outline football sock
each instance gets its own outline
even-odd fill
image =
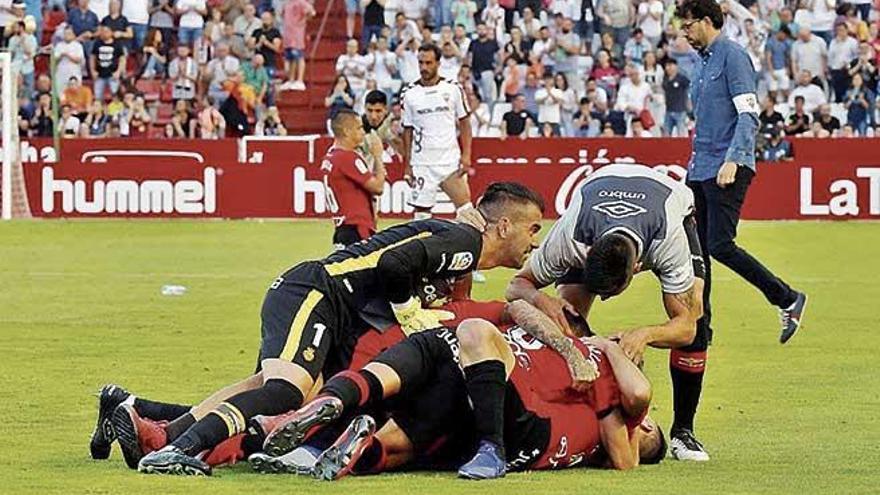
[[[191,413],[187,412],[169,423],[165,428],[167,440],[172,443],[177,438],[193,425],[196,421]]]
[[[503,448],[504,414],[504,403],[506,383],[506,376],[504,363],[498,360],[488,360],[471,365],[464,368],[466,387],[474,409],[476,431],[481,440],[488,440]]]
[[[700,397],[707,355],[706,351],[694,352],[686,352],[673,349],[670,353],[670,370],[673,388],[674,419],[672,429],[687,429],[693,431],[694,420]]]
[[[350,410],[355,407],[365,407],[383,399],[383,388],[381,382],[371,372],[364,370],[358,371],[343,371],[332,377],[323,387],[319,395],[327,395],[339,398],[343,402],[343,410]]]
[[[192,406],[186,405],[158,402],[136,397],[133,402],[133,406],[138,415],[156,421],[172,421],[190,412]]]
[[[284,380],[270,379],[262,387],[237,394],[219,405],[205,417],[193,425],[172,443],[189,455],[196,455],[203,450],[212,448],[227,438],[246,431],[248,421],[256,415],[278,415],[299,408],[303,401],[303,396],[297,387]]]
[[[387,459],[387,455],[384,446],[378,438],[374,437],[371,443],[366,449],[353,467],[351,472],[357,474],[373,474],[381,472],[384,468]]]

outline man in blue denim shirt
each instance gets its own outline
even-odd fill
[[[787,342],[797,331],[806,302],[806,296],[794,290],[734,242],[741,209],[749,185],[755,174],[755,142],[759,111],[755,83],[755,72],[746,50],[720,34],[725,17],[715,0],[686,0],[678,8],[678,16],[683,19],[682,27],[690,44],[701,52],[702,61],[695,74],[691,87],[696,124],[687,180],[694,194],[698,231],[705,261],[704,316],[698,323],[697,335],[691,347],[681,350],[693,352],[705,351],[712,337],[710,298],[711,276],[710,255],[758,288],[771,303],[779,307],[782,323],[781,343]],[[708,460],[708,454],[693,434],[693,422],[702,386],[702,367],[691,369],[678,363],[671,363],[674,389],[674,418],[670,444],[672,455],[678,459]]]

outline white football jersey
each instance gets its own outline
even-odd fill
[[[457,122],[470,114],[466,96],[460,85],[456,82],[441,78],[435,86],[423,86],[419,80],[405,87],[401,94],[402,116],[402,125],[413,129],[413,135],[410,165],[421,166],[459,164],[461,153],[458,142],[457,131]]]

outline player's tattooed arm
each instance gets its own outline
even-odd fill
[[[515,323],[528,333],[553,349],[563,357],[568,365],[573,379],[573,388],[581,390],[586,389],[599,375],[596,364],[588,359],[584,355],[551,319],[541,311],[524,300],[517,300],[508,304],[508,312]]]

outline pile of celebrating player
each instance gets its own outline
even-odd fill
[[[692,433],[711,332],[703,313],[705,265],[694,218],[694,197],[689,187],[642,166],[609,165],[592,174],[575,193],[570,206],[538,247],[545,202],[523,184],[491,183],[474,206],[469,201],[470,134],[467,104],[457,83],[437,77],[439,50],[427,45],[418,53],[422,79],[403,90],[403,134],[399,142],[391,131],[383,93],[368,94],[364,117],[343,110],[331,121],[335,139],[322,164],[335,223],[334,252],[324,259],[299,262],[272,282],[263,301],[257,370],[195,405],[151,401],[110,385],[100,392],[98,422],[90,444],[93,458],[108,458],[112,442],[118,442],[127,466],[143,473],[210,475],[215,467],[246,459],[259,472],[309,474],[325,480],[404,469],[453,469],[466,479],[494,479],[513,471],[584,466],[625,469],[662,460],[669,450],[676,459],[708,460],[708,454]],[[586,324],[594,303],[623,293],[636,273],[651,270],[659,279],[668,320],[599,337]],[[389,147],[403,155],[412,186],[416,220],[377,232],[375,200],[385,188],[383,157]],[[646,347],[669,348],[674,401],[674,418],[669,442],[648,414],[653,388],[640,369]],[[470,299],[471,274],[497,267],[520,269],[496,302]],[[457,208],[457,220],[431,219],[429,213],[437,195],[446,193]],[[555,296],[539,289],[555,285]]]

